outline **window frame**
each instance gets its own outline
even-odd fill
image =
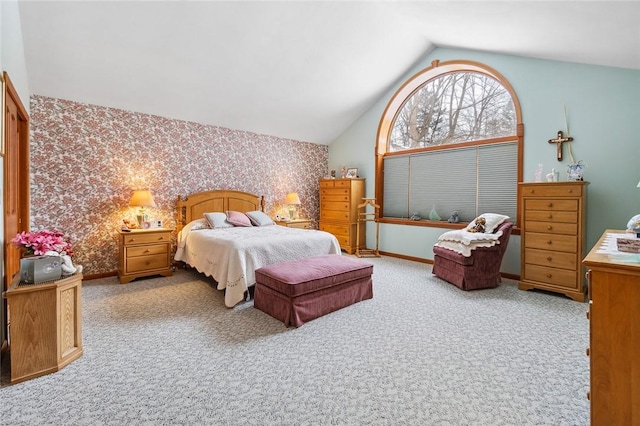
[[[524,129],[520,104],[514,89],[504,76],[493,68],[479,62],[464,60],[454,60],[442,62],[434,60],[430,66],[416,73],[404,83],[400,87],[391,98],[384,110],[379,123],[376,137],[375,160],[375,190],[376,202],[381,206],[380,211],[384,211],[384,178],[383,174],[384,158],[388,156],[404,155],[437,150],[452,149],[517,140],[517,182],[522,182],[523,170],[523,151]],[[387,152],[394,122],[408,99],[429,81],[446,74],[456,72],[473,72],[487,75],[500,82],[509,93],[513,101],[516,118],[516,134],[512,135],[473,141],[469,141],[455,144],[403,150],[394,152]],[[444,221],[416,221],[405,218],[393,218],[380,216],[379,222],[384,223],[456,229],[465,227],[469,222],[451,223]],[[516,199],[517,218],[520,218],[521,207]],[[514,228],[515,233],[519,233],[519,229]]]

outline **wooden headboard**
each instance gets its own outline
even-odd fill
[[[176,224],[178,232],[187,224],[193,220],[203,218],[203,214],[207,212],[224,212],[231,210],[245,212],[258,210],[263,212],[265,208],[264,196],[260,196],[244,192],[231,190],[213,190],[190,194],[184,197],[178,196],[176,206],[177,212]]]

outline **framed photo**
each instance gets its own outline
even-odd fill
[[[358,168],[348,168],[346,174],[346,178],[357,178],[358,176]]]

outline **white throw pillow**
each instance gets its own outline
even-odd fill
[[[227,217],[225,213],[219,212],[211,212],[209,213],[204,213],[204,216],[211,228],[217,229],[222,228],[229,228],[234,226],[231,223],[227,222]]]
[[[499,214],[491,213],[485,213],[478,216],[485,219],[486,223],[485,224],[485,233],[493,233],[497,228],[500,225],[504,222],[509,219],[509,216]],[[477,217],[464,229],[468,231],[468,230],[475,228]]]
[[[202,229],[208,229],[211,227],[210,226],[206,219],[197,219],[190,222],[182,228],[182,231],[185,235],[190,232]]]

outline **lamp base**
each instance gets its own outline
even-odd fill
[[[293,207],[289,209],[289,215],[291,220],[293,220],[295,215],[295,207],[294,209]]]
[[[142,228],[143,224],[143,223],[148,221],[148,215],[144,214],[138,214],[136,217],[139,227]]]

